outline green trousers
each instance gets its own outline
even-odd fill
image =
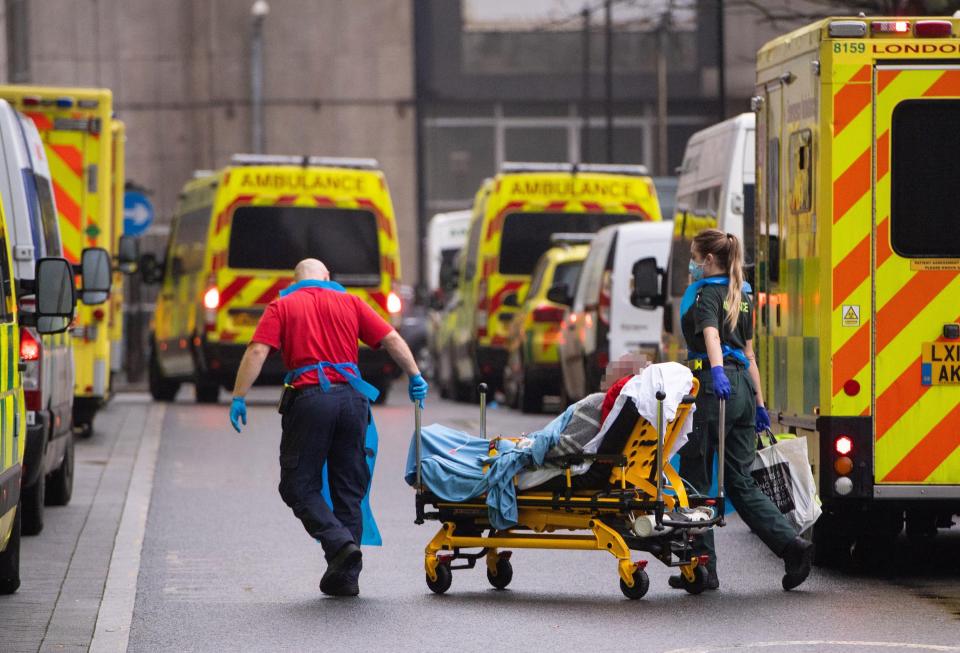
[[[797,532],[769,498],[760,490],[750,472],[750,466],[756,457],[755,392],[752,381],[744,367],[728,363],[724,368],[733,390],[730,398],[726,401],[725,420],[725,491],[740,516],[750,529],[755,532],[772,552],[781,557],[788,543],[797,536]],[[697,399],[693,430],[688,441],[680,451],[680,475],[701,494],[707,496],[712,482],[714,454],[717,450],[719,427],[719,400],[714,394],[711,372],[707,368],[696,374],[701,384]],[[717,554],[715,549],[713,532],[709,531],[695,542],[694,547],[698,554],[709,554],[708,570],[716,571]]]

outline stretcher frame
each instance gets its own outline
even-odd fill
[[[639,415],[621,455],[584,454],[547,459],[565,469],[566,492],[518,492],[518,525],[504,531],[497,531],[490,526],[484,496],[461,502],[444,501],[422,486],[421,465],[421,406],[415,403],[416,499],[416,524],[435,519],[443,525],[426,546],[424,564],[427,584],[434,593],[442,594],[451,586],[453,570],[471,568],[484,557],[489,582],[501,590],[512,580],[511,552],[502,549],[606,550],[617,559],[621,590],[630,599],[642,598],[649,586],[645,560],[632,561],[631,551],[647,552],[669,567],[679,567],[686,591],[697,595],[705,589],[707,557],[694,554],[692,531],[724,525],[723,472],[725,449],[724,406],[721,400],[719,448],[719,492],[717,497],[689,497],[680,476],[663,457],[680,434],[699,390],[699,382],[694,378],[690,394],[683,398],[673,421],[665,425],[663,407],[664,393],[658,391],[658,423],[655,427]],[[571,488],[571,468],[587,460],[613,464],[608,489],[582,491]],[[713,508],[714,518],[702,521],[676,521],[665,518],[668,511],[705,505]],[[654,534],[639,538],[631,528],[629,515],[654,516]],[[486,438],[486,386],[480,385],[481,435]],[[496,455],[497,439],[492,440],[490,454]],[[569,534],[556,531],[586,531],[586,534]],[[461,549],[480,549],[479,553],[464,553]],[[466,561],[455,567],[456,560]]]

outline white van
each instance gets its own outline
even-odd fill
[[[654,258],[660,268],[666,268],[673,229],[671,221],[634,222],[610,226],[599,231],[583,264],[574,295],[566,302],[571,305],[563,321],[560,354],[565,400],[574,401],[598,390],[603,372],[609,360],[618,358],[627,352],[639,352],[653,362],[659,361],[663,318],[663,308],[640,308],[631,304],[631,288],[634,262],[647,258]]]
[[[66,505],[71,499],[74,468],[72,422],[74,367],[71,335],[67,333],[40,336],[33,327],[20,327],[20,358],[27,416],[27,431],[23,465],[25,473],[22,479],[22,532],[28,535],[38,533],[43,529],[43,504]],[[43,257],[63,257],[54,189],[43,143],[33,122],[18,112],[5,100],[0,99],[0,192],[11,238],[10,249],[13,256],[13,275],[18,285],[17,296],[32,295],[36,261]],[[32,298],[20,303],[32,311]]]
[[[428,289],[431,293],[439,289],[449,290],[450,285],[457,276],[455,261],[457,255],[466,242],[472,211],[467,209],[463,210],[436,214],[430,220],[427,237],[427,281]]]
[[[679,311],[680,300],[688,284],[688,267],[690,255],[690,242],[695,235],[706,228],[716,228],[736,235],[744,244],[748,280],[752,280],[752,265],[754,260],[753,237],[748,237],[754,232],[755,198],[755,114],[744,113],[693,134],[687,144],[678,179],[673,235],[666,292],[666,310],[670,311],[665,323],[664,350],[666,360],[685,360],[686,355],[680,330]]]

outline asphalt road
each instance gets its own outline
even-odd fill
[[[274,409],[275,390],[257,390],[251,402],[247,430],[239,436],[230,428],[226,405],[200,406],[188,402],[188,389],[162,412],[138,394],[112,403],[98,420],[99,433],[78,445],[78,495],[70,506],[52,512],[48,533],[24,541],[25,587],[14,597],[0,597],[0,651],[83,650],[117,650],[144,651],[486,651],[539,649],[709,652],[718,651],[960,651],[960,534],[943,536],[919,556],[904,544],[888,555],[883,569],[855,575],[817,569],[800,589],[786,594],[780,587],[782,564],[734,517],[719,533],[721,591],[695,596],[667,588],[668,569],[650,560],[651,589],[642,601],[627,601],[620,592],[614,557],[601,552],[518,551],[513,554],[514,580],[505,592],[490,589],[482,568],[455,572],[452,589],[444,596],[433,595],[424,584],[423,549],[438,524],[414,525],[413,493],[401,477],[414,417],[399,386],[389,405],[373,409],[381,437],[372,501],[385,546],[365,548],[360,598],[336,599],[323,596],[316,587],[325,567],[321,547],[308,537],[277,494],[279,418]],[[423,419],[476,432],[479,421],[476,408],[430,398]],[[513,434],[537,428],[551,419],[498,408],[489,411],[488,431]],[[162,428],[151,436],[149,422],[162,413]],[[110,483],[129,484],[129,493],[114,490]]]

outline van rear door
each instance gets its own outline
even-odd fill
[[[862,307],[849,307],[843,319],[857,320],[864,326],[873,319],[875,462],[875,491],[878,496],[909,497],[957,496],[960,474],[958,449],[960,426],[960,311],[956,299],[960,294],[960,242],[956,217],[960,201],[960,186],[956,180],[956,155],[960,148],[960,66],[878,65],[874,71],[874,133],[876,137],[873,158],[875,205],[874,217],[873,316]]]

